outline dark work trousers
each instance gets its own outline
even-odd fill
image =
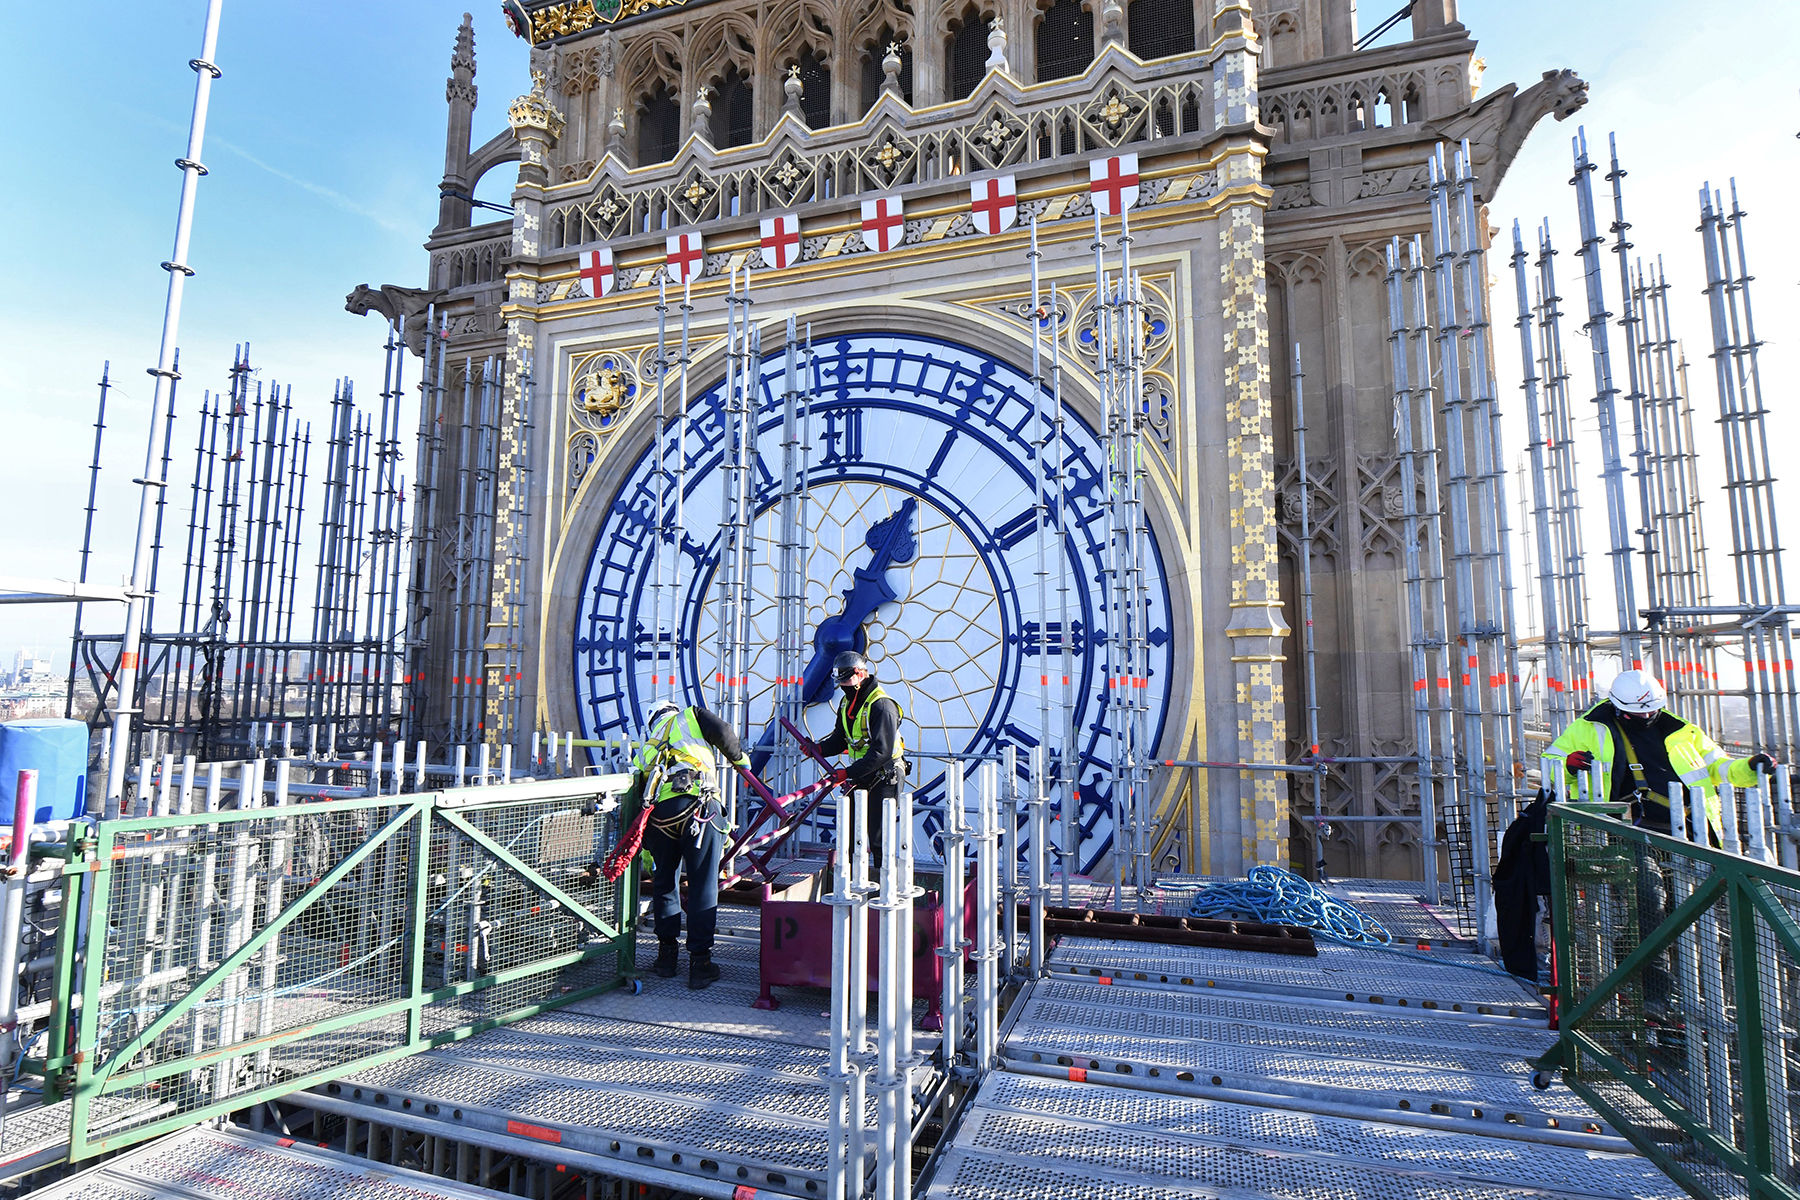
[[[1667,918],[1669,888],[1658,856],[1648,847],[1634,844],[1638,943],[1653,936]],[[1671,946],[1654,956],[1644,964],[1641,974],[1645,1003],[1657,1009],[1664,1009],[1675,999],[1672,972],[1676,967]],[[1615,951],[1621,959],[1634,947],[1621,945]]]
[[[897,776],[892,782],[878,784],[868,790],[869,802],[869,811],[867,815],[867,832],[869,852],[869,873],[871,879],[879,878],[882,848],[885,844],[883,822],[883,816],[889,797],[898,798],[900,784]],[[856,816],[855,791],[841,795],[839,802],[849,809],[853,830]]]
[[[679,837],[672,837],[658,829],[654,820],[645,829],[644,846],[653,856],[652,893],[656,935],[661,942],[679,939],[682,908],[680,891],[681,875],[685,869],[688,886],[688,951],[691,956],[711,956],[714,944],[717,914],[719,873],[722,844],[717,826],[703,822],[698,838],[690,837],[688,824],[678,827]]]

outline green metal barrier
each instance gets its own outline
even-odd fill
[[[1800,1029],[1800,872],[1631,827],[1618,817],[1619,805],[1556,804],[1548,811],[1561,1039],[1537,1065],[1543,1070],[1561,1069],[1568,1084],[1680,1185],[1696,1197],[1800,1198],[1792,1089],[1797,1078],[1795,1039]]]
[[[65,1051],[46,1060],[46,1101],[71,1101],[70,1161],[80,1160],[617,987],[635,969],[635,872],[608,884],[598,868],[618,836],[617,802],[630,776],[609,776],[99,822],[72,839],[64,872],[70,895],[56,953],[58,988],[49,1044]]]

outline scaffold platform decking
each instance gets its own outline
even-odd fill
[[[1608,1197],[1671,1200],[1684,1195],[1647,1161],[1634,1155],[1562,1148],[1318,1114],[993,1072],[970,1101],[953,1144],[943,1155],[927,1194],[930,1200],[1008,1200],[1051,1195],[1061,1200],[1148,1200],[1161,1197],[1312,1197],[1363,1200],[1506,1200],[1529,1197]]]
[[[32,1194],[35,1200],[323,1200],[493,1200],[497,1193],[448,1181],[427,1174],[357,1158],[290,1138],[276,1138],[234,1129],[217,1130],[203,1126],[166,1136]]]
[[[753,1189],[758,1196],[816,1196],[824,1187],[828,1096],[823,1016],[830,995],[805,989],[781,989],[789,1002],[773,1013],[755,1010],[757,941],[727,934],[714,951],[725,976],[707,992],[689,992],[684,975],[664,981],[649,973],[655,943],[640,946],[643,993],[615,992],[320,1086],[293,1101],[338,1115],[471,1141],[578,1158],[599,1172],[616,1163],[627,1176],[640,1167]],[[755,928],[755,911],[722,913],[721,926]],[[876,1111],[871,1097],[864,1116],[872,1126]]]
[[[1067,938],[1048,957],[1049,976],[1023,986],[1007,1013],[998,1062],[973,1091],[919,1185],[927,1197],[1011,1200],[1025,1196],[1144,1200],[1168,1196],[1467,1200],[1561,1196],[1662,1199],[1682,1193],[1560,1083],[1534,1088],[1529,1063],[1555,1041],[1530,990],[1489,971],[1328,944],[1316,959]],[[725,977],[706,993],[649,975],[642,995],[617,991],[329,1084],[293,1100],[343,1117],[606,1169],[653,1172],[663,1182],[691,1179],[698,1194],[747,1186],[759,1196],[818,1197],[824,1189],[827,993],[784,988],[781,1010],[754,1010],[757,912],[726,910],[717,954]],[[1474,966],[1487,962],[1463,951],[1445,954]],[[914,1095],[932,1085],[921,1068]]]

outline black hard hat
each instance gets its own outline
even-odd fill
[[[872,667],[863,655],[855,651],[843,651],[834,658],[833,671],[834,677],[840,681],[846,680],[858,669],[864,670],[873,675]]]

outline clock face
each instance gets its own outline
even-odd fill
[[[1059,562],[1067,578],[1075,730],[1080,759],[1084,870],[1107,850],[1111,832],[1107,784],[1112,756],[1104,694],[1106,607],[1099,577],[1105,559],[1104,448],[1086,424],[1064,410],[1065,537],[1046,531],[1044,577],[1039,578],[1031,447],[1037,428],[1029,376],[966,347],[924,338],[870,333],[816,343],[816,398],[805,429],[810,447],[804,671],[820,627],[854,639],[906,713],[901,730],[914,765],[911,781],[920,803],[936,804],[944,792],[944,753],[995,753],[1005,742],[1024,749],[1043,740],[1040,699],[1047,678],[1051,692],[1051,743],[1062,742]],[[656,506],[655,446],[636,463],[608,507],[589,563],[572,650],[584,732],[590,737],[641,736],[654,676],[670,669],[651,660],[657,621],[678,646],[675,669],[685,701],[716,707],[718,579],[723,480],[723,384],[691,401],[680,581],[674,581],[672,548],[663,552],[661,599],[652,545]],[[757,514],[746,625],[750,742],[756,743],[771,720],[780,668],[777,654],[783,355],[764,362],[758,408]],[[1152,739],[1160,734],[1172,662],[1166,586],[1152,536],[1148,567],[1150,667],[1147,690]],[[827,687],[805,716],[814,738],[830,730],[837,693]],[[671,428],[663,452],[673,461],[677,442]],[[1048,658],[1040,628],[1046,619],[1051,633]],[[922,826],[927,838],[940,823],[929,815]]]

